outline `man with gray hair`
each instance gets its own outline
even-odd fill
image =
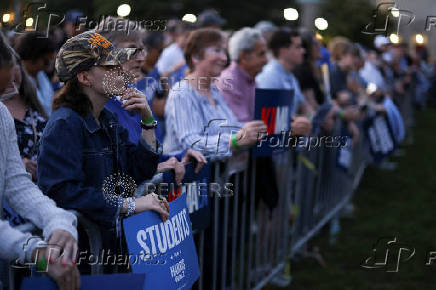
[[[255,89],[256,85],[255,80],[256,75],[261,72],[262,68],[267,62],[266,52],[267,52],[266,42],[259,31],[251,28],[245,27],[233,34],[229,41],[229,53],[231,60],[231,64],[221,73],[217,86],[223,95],[226,102],[240,122],[247,122],[253,120],[254,116],[254,105]]]

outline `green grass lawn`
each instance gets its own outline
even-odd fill
[[[355,217],[351,219],[341,219],[341,231],[335,245],[328,245],[328,231],[323,232],[312,240],[312,244],[319,247],[322,255],[327,264],[325,268],[319,265],[314,259],[306,258],[291,262],[292,283],[287,289],[297,290],[302,289],[328,290],[333,289],[393,289],[397,290],[428,289],[436,289],[436,258],[433,266],[426,266],[428,251],[436,251],[436,134],[435,130],[436,118],[436,110],[430,109],[426,112],[416,114],[417,121],[414,130],[415,144],[408,146],[404,146],[405,156],[391,159],[398,162],[399,166],[397,170],[389,172],[373,168],[367,169],[354,199],[355,209]],[[372,270],[364,269],[359,265],[363,260],[371,255],[372,245],[382,236],[396,236],[398,242],[406,244],[416,249],[415,255],[409,261],[401,263],[398,273],[388,273],[384,270]]]

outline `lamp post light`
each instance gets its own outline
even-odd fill
[[[400,15],[400,10],[398,8],[394,7],[393,7],[391,8],[390,8],[392,16],[396,18],[398,18]]]
[[[28,17],[25,21],[25,26],[28,27],[32,27],[33,25],[34,20],[33,19],[31,16],[29,19]]]
[[[193,14],[185,14],[182,19],[182,21],[190,22],[191,23],[195,23],[197,21],[197,17]]]
[[[391,35],[390,33],[389,40],[392,42],[390,43],[397,44],[398,44],[400,40],[399,36],[397,35],[399,34],[392,33]]]
[[[131,11],[131,8],[129,4],[120,4],[122,5],[118,6],[117,13],[117,15],[121,17],[125,17],[129,15]]]
[[[284,18],[287,20],[294,21],[298,19],[299,15],[298,11],[296,9],[292,8],[287,8],[283,10],[284,16]]]
[[[315,26],[318,30],[326,30],[328,27],[328,23],[326,19],[322,18],[316,18],[314,22]]]
[[[3,13],[2,20],[4,23],[11,21],[9,20],[11,20],[11,16],[10,13],[5,13],[4,15]]]
[[[424,44],[424,42],[425,40],[423,35],[418,33],[418,34],[415,35],[415,42],[418,44]]]

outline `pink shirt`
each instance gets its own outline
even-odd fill
[[[235,62],[233,60],[228,68],[222,71],[218,81],[217,86],[223,96],[225,101],[237,118],[239,122],[246,122],[254,120],[254,112],[255,90],[256,84],[254,79]]]

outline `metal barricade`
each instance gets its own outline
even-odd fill
[[[236,170],[232,169],[231,160],[215,162],[213,182],[224,183],[234,181],[234,194],[230,196],[212,195],[212,208],[211,227],[206,238],[204,231],[196,234],[202,236],[201,244],[197,244],[202,275],[197,289],[261,289],[276,275],[283,271],[288,260],[306,244],[321,228],[338,215],[339,211],[347,204],[359,182],[365,167],[370,161],[367,145],[362,133],[360,140],[353,147],[352,164],[346,172],[336,166],[337,148],[318,147],[312,150],[291,150],[273,155],[274,164],[277,174],[277,182],[279,186],[279,199],[277,207],[271,210],[256,199],[255,185],[257,174],[256,162],[252,159],[249,167],[241,167]],[[339,121],[332,135],[339,135],[342,124]],[[204,245],[205,241],[213,246],[213,251],[205,252]],[[210,255],[211,263],[204,263],[206,255]],[[297,216],[292,226],[291,216]]]
[[[329,221],[337,218],[340,211],[351,199],[366,167],[371,161],[366,138],[362,133],[359,140],[353,147],[352,163],[347,171],[337,167],[337,148],[317,147],[310,150],[297,150],[293,149],[278,153],[272,157],[279,192],[277,206],[271,209],[258,199],[256,192],[256,181],[258,169],[253,157],[246,151],[225,160],[214,161],[211,166],[212,172],[211,183],[217,183],[222,186],[227,183],[233,184],[233,194],[213,193],[210,197],[211,218],[209,228],[194,233],[201,273],[200,278],[194,289],[260,289],[273,279],[277,274],[283,273],[288,260],[307,244]],[[98,253],[102,246],[101,236],[96,226],[79,214],[75,213],[90,238],[91,252]],[[342,123],[338,121],[332,135],[339,135]],[[93,267],[92,274],[102,273],[100,268]]]

